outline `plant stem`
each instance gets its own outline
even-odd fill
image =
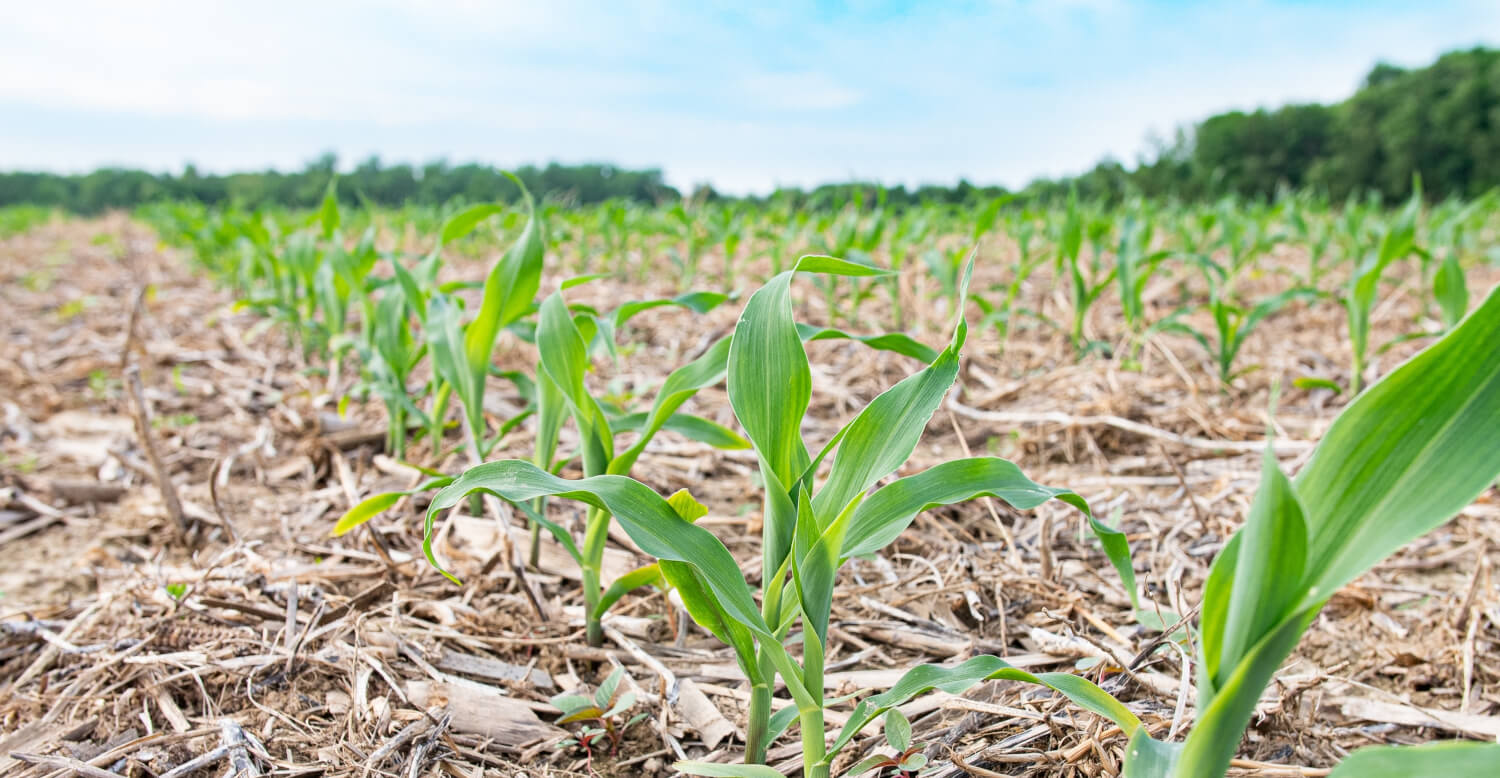
[[[799,720],[803,750],[803,773],[806,778],[830,778],[830,766],[826,761],[826,744],[823,712],[822,708],[810,708],[800,711]]]
[[[765,764],[768,745],[768,733],[772,694],[769,685],[756,685],[752,687],[747,717],[745,764]]]
[[[603,640],[602,625],[596,610],[600,599],[601,589],[598,571],[585,567],[582,571],[582,583],[585,603],[586,635],[588,645],[596,648],[602,646]]]
[[[532,521],[530,528],[529,565],[534,568],[539,567],[540,547],[540,536],[541,524]],[[536,508],[539,512],[545,508],[542,501],[539,497],[536,503]]]
[[[483,463],[483,457],[478,446],[478,437],[473,420],[466,413],[464,429],[471,462],[470,466],[475,467]],[[476,492],[470,496],[470,512],[477,517],[484,516],[482,493]],[[507,564],[511,563],[507,559]]]
[[[601,620],[602,615],[596,611],[602,595],[600,576],[602,568],[602,559],[611,517],[609,513],[597,508],[591,508],[587,519],[583,546],[580,550],[582,555],[581,564],[583,594],[585,601],[585,614],[588,645],[595,647],[602,646],[603,639]]]

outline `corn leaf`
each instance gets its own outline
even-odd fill
[[[1145,727],[1140,727],[1129,737],[1126,753],[1125,778],[1173,778],[1173,773],[1182,750],[1182,744],[1165,742],[1152,739]]]
[[[1283,619],[1299,599],[1307,552],[1307,532],[1301,507],[1289,481],[1281,471],[1272,449],[1268,444],[1263,460],[1261,481],[1239,540],[1232,586],[1221,635],[1204,634],[1202,644],[1207,663],[1221,669],[1234,667],[1246,649]],[[1215,685],[1227,679],[1218,676]]]
[[[811,375],[806,355],[792,318],[790,284],[795,270],[779,274],[751,296],[737,325],[728,356],[728,395],[736,415],[760,456],[763,469],[776,479],[776,485],[786,491],[809,459],[800,434],[801,423],[810,399]]]
[[[607,419],[597,401],[586,389],[585,378],[589,365],[586,342],[559,291],[549,296],[541,306],[536,334],[541,370],[557,389],[571,411],[582,438],[582,450],[585,473],[592,475],[603,474],[614,458],[612,433]]]
[[[321,237],[326,240],[332,238],[340,225],[340,214],[337,196],[337,176],[329,180],[325,193],[315,217],[317,223],[321,229]]]
[[[1090,515],[1087,503],[1073,491],[1040,485],[1027,478],[1016,465],[1006,460],[992,457],[976,457],[942,463],[917,474],[896,480],[876,490],[854,511],[840,554],[844,558],[872,553],[893,541],[910,523],[917,514],[934,507],[961,502],[983,496],[997,497],[1020,511],[1031,509],[1050,499],[1059,499]],[[1113,541],[1117,531],[1099,524],[1109,534],[1107,544]],[[1128,570],[1128,547],[1124,551]],[[1121,535],[1118,540],[1123,547],[1124,539]]]
[[[464,345],[470,369],[475,375],[474,382],[481,386],[488,368],[493,347],[499,332],[525,314],[531,306],[540,284],[544,250],[544,230],[530,194],[518,178],[506,173],[521,189],[527,215],[527,222],[518,239],[492,268],[486,279],[479,309],[466,331]],[[480,409],[472,408],[467,410],[472,420],[479,417]]]
[[[826,327],[817,327],[803,323],[797,323],[798,334],[804,342],[843,339],[853,340],[876,349],[895,353],[927,363],[935,361],[938,355],[937,351],[903,333],[887,333],[872,335],[855,335],[842,330]]]
[[[1454,252],[1449,254],[1439,266],[1433,280],[1433,292],[1440,309],[1445,327],[1452,328],[1465,316],[1469,302],[1469,297],[1466,279],[1458,257],[1458,253]]]
[[[848,425],[839,444],[829,477],[813,499],[814,513],[824,526],[856,496],[899,467],[910,457],[929,421],[956,379],[961,351],[967,335],[967,326],[961,313],[949,346],[924,370],[901,381],[872,400]],[[958,308],[960,312],[973,266],[971,262],[965,275]]]
[[[431,479],[410,490],[388,492],[371,495],[352,507],[340,517],[332,531],[333,536],[343,535],[374,517],[396,505],[402,498],[427,491],[441,488],[452,482],[453,478],[445,476]]]
[[[699,314],[707,313],[731,298],[723,293],[705,291],[696,291],[669,298],[626,302],[615,310],[611,318],[615,330],[622,329],[629,320],[640,313],[659,307],[668,306],[685,308]]]
[[[486,203],[472,206],[450,217],[442,227],[439,240],[443,244],[448,244],[464,237],[475,230],[480,224],[490,217],[504,212],[506,206],[496,203]]]
[[[1293,484],[1308,522],[1310,583],[1304,604],[1318,603],[1405,544],[1440,525],[1470,503],[1500,474],[1500,440],[1493,423],[1500,418],[1500,315],[1499,286],[1459,326],[1357,397],[1336,419]]]
[[[594,611],[597,617],[601,617],[620,599],[626,594],[633,590],[659,581],[662,577],[659,564],[654,563],[637,568],[614,580],[602,593]]]
[[[663,576],[676,592],[691,618],[723,643],[733,648],[742,671],[755,684],[763,681],[755,662],[750,660],[755,656],[754,638],[748,629],[726,614],[701,573],[692,565],[684,562],[664,560],[659,563]]]
[[[938,690],[958,695],[982,681],[1003,679],[1041,685],[1061,693],[1076,704],[1115,723],[1129,736],[1140,728],[1141,721],[1121,703],[1092,683],[1080,677],[1065,673],[1049,673],[1033,674],[1009,665],[1002,658],[982,654],[955,666],[919,665],[906,672],[888,691],[870,697],[858,703],[829,751],[830,758],[851,741],[864,727],[887,711],[929,691]]]
[[[619,456],[611,466],[611,472],[624,473],[629,471],[656,433],[671,422],[678,408],[701,389],[719,382],[725,374],[731,349],[731,339],[725,338],[713,344],[704,354],[670,373],[659,390],[651,410],[647,413],[643,430],[637,442]],[[726,442],[743,443],[746,448],[749,444],[737,435],[718,425],[712,425],[726,433],[721,439]],[[701,440],[687,430],[702,430],[705,425],[696,425],[692,422],[679,422],[678,431]]]
[[[755,447],[766,489],[763,523],[763,570],[778,570],[790,548],[795,521],[795,508],[789,493],[810,459],[801,435],[801,423],[811,395],[811,373],[802,343],[793,323],[789,286],[794,270],[776,276],[750,297],[737,325],[728,356],[727,394],[736,416]]]
[[[1489,778],[1500,771],[1500,744],[1482,742],[1450,741],[1411,746],[1372,746],[1359,749],[1346,758],[1332,772],[1328,778]]]
[[[1288,512],[1300,505],[1307,532],[1307,562],[1295,591],[1288,593],[1278,583],[1273,591],[1241,594],[1237,587],[1254,585],[1255,575],[1243,572],[1248,566],[1264,570],[1280,550],[1278,543],[1293,543],[1295,519],[1252,510],[1252,521],[1228,543],[1205,585],[1199,718],[1178,757],[1177,775],[1218,775],[1227,769],[1262,692],[1330,595],[1409,541],[1443,524],[1500,476],[1500,437],[1493,435],[1493,420],[1500,417],[1500,351],[1492,347],[1500,336],[1500,292],[1500,287],[1455,329],[1372,386],[1339,415],[1292,486],[1291,501],[1274,471],[1267,474],[1269,499],[1257,498],[1257,508]],[[1294,605],[1273,626],[1242,638],[1230,638],[1231,618],[1258,622],[1275,608],[1250,601],[1252,596],[1293,597]],[[1245,644],[1242,657],[1229,653],[1235,640]]]
[[[433,297],[428,301],[427,314],[424,330],[428,343],[428,350],[434,370],[443,382],[459,393],[459,399],[467,405],[471,403],[479,410],[474,399],[483,383],[476,383],[475,372],[470,369],[466,353],[463,347],[463,333],[460,321],[460,309],[453,299],[443,295]]]
[[[475,492],[491,493],[516,505],[543,496],[558,496],[583,502],[611,513],[644,552],[661,560],[689,563],[700,572],[704,583],[728,616],[766,639],[771,637],[735,559],[713,534],[681,518],[668,502],[644,484],[624,476],[604,475],[576,480],[562,479],[517,459],[480,464],[459,476],[454,482],[435,495],[425,517],[424,552],[436,566],[431,547],[432,531],[437,515]]]

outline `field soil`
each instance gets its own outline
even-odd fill
[[[388,457],[379,402],[341,404],[357,368],[306,361],[281,330],[247,313],[145,228],[121,216],[48,224],[0,243],[0,775],[10,776],[417,775],[485,776],[666,775],[677,757],[733,760],[749,694],[729,653],[652,589],[629,595],[614,612],[604,648],[584,643],[576,568],[551,542],[537,567],[512,564],[526,530],[485,517],[456,516],[440,524],[436,550],[465,583],[451,584],[421,557],[423,500],[410,500],[343,538],[329,533],[341,512],[372,492],[411,487],[422,474]],[[1209,562],[1248,513],[1268,425],[1274,426],[1284,469],[1294,473],[1347,398],[1292,382],[1310,376],[1349,385],[1343,309],[1327,301],[1288,307],[1254,332],[1237,364],[1258,367],[1220,388],[1206,353],[1188,338],[1163,337],[1076,360],[1065,338],[1047,326],[1018,326],[1004,346],[992,331],[974,331],[956,388],[903,473],[971,452],[1009,457],[1037,482],[1076,489],[1100,516],[1128,532],[1146,606],[1139,616],[1077,511],[1055,502],[1023,514],[984,501],[930,511],[878,558],[852,561],[840,575],[828,650],[830,695],[888,687],[905,667],[993,652],[1026,669],[1082,672],[1127,702],[1161,736],[1189,728],[1194,704],[1183,651],[1163,634],[1194,616]],[[1348,750],[1364,745],[1500,735],[1500,499],[1492,489],[1460,515],[1333,596],[1262,701],[1235,768],[1237,775],[1321,775]],[[1036,687],[991,681],[962,696],[926,696],[904,708],[939,775],[1099,776],[1117,774],[1125,742],[1107,723]],[[760,512],[754,458],[663,433],[633,474],[665,495],[685,487],[712,509],[704,520],[758,580]],[[735,324],[739,301],[702,316],[659,308],[631,322],[619,364],[598,364],[598,383],[624,395],[648,389]],[[819,445],[879,392],[920,367],[911,360],[846,342],[812,343],[813,403],[804,432]],[[558,724],[549,697],[576,688],[591,690],[618,666],[647,718],[591,752],[560,742],[578,727]],[[929,344],[946,340],[953,316],[917,278],[904,281],[913,334]],[[1375,312],[1376,344],[1427,323],[1414,290],[1392,286]],[[604,306],[677,292],[665,271],[659,286],[601,280],[569,294]],[[1041,273],[1026,287],[1027,306],[1066,322],[1063,294]],[[983,252],[975,288],[1004,281],[1008,247],[1001,240]],[[489,409],[497,425],[522,406],[509,384],[493,382]],[[702,392],[690,409],[732,425],[722,386]],[[506,334],[497,350],[501,368],[527,367],[535,353]],[[417,443],[407,459],[451,473],[466,463]],[[822,294],[799,281],[799,317],[823,324]],[[846,329],[889,329],[878,294]],[[1422,346],[1419,339],[1397,344],[1374,359],[1377,376]],[[643,561],[627,542],[613,544],[606,569],[616,574]],[[523,424],[496,455],[530,458],[532,432]],[[1165,280],[1147,296],[1163,305],[1199,293]],[[800,750],[791,736],[772,748],[772,763],[794,770]],[[844,766],[884,743],[872,729],[849,750]],[[1095,310],[1091,331],[1119,332],[1114,310]],[[581,527],[581,511],[554,501],[553,519]],[[477,278],[489,256],[455,263],[454,272]],[[1470,283],[1482,291],[1500,280],[1491,270]],[[1248,285],[1276,289],[1274,271]],[[1283,251],[1265,266],[1298,261]]]

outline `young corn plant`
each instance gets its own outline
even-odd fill
[[[678,410],[699,391],[724,379],[731,338],[719,339],[697,358],[668,374],[648,412],[625,413],[589,391],[585,378],[595,353],[613,350],[613,338],[637,313],[663,306],[677,306],[703,314],[728,298],[713,292],[691,293],[674,298],[628,302],[606,317],[586,308],[569,308],[561,290],[549,296],[540,307],[534,337],[540,357],[535,381],[527,378],[537,425],[532,465],[552,475],[577,458],[586,477],[627,474],[657,434],[665,429],[722,449],[747,449],[750,444],[736,433],[708,419]],[[545,500],[537,498],[528,503],[514,503],[529,518],[532,528],[531,564],[538,562],[540,530],[545,529],[580,566],[587,638],[591,646],[603,644],[602,619],[610,607],[631,590],[664,582],[655,563],[635,570],[606,585],[602,577],[605,546],[613,516],[606,508],[589,510],[581,539],[547,518]],[[435,477],[411,490],[374,494],[353,507],[336,523],[334,534],[343,534],[411,495],[449,486],[454,477]],[[798,336],[807,340],[850,338],[878,348],[921,358],[933,353],[904,335],[856,336],[836,330],[798,325]],[[578,451],[559,456],[560,433],[567,418],[572,418],[580,440]],[[621,435],[634,433],[635,439],[628,447],[615,440]],[[563,283],[564,290],[593,279],[586,277]]]
[[[1000,341],[1000,354],[1008,347],[1012,326],[1023,315],[1043,320],[1042,316],[1035,310],[1018,306],[1022,290],[1034,272],[1047,262],[1048,254],[1032,245],[1037,232],[1037,214],[1028,209],[1019,214],[1010,230],[1014,236],[1018,251],[1018,257],[1012,268],[1011,280],[1006,285],[995,285],[990,288],[990,292],[1003,292],[998,301],[979,295],[975,295],[975,303],[981,309],[983,316],[979,328],[993,327]]]
[[[1392,262],[1406,257],[1414,253],[1418,217],[1421,209],[1421,187],[1418,179],[1411,198],[1401,212],[1380,227],[1378,245],[1365,251],[1356,264],[1343,299],[1346,310],[1350,336],[1351,360],[1351,390],[1357,394],[1362,383],[1366,366],[1372,313],[1379,293],[1379,286],[1386,269]]]
[[[1242,347],[1256,327],[1265,319],[1295,301],[1310,301],[1320,296],[1314,289],[1298,287],[1286,290],[1261,301],[1248,309],[1230,300],[1226,282],[1215,277],[1212,270],[1204,269],[1210,288],[1210,299],[1206,307],[1213,320],[1213,330],[1199,329],[1181,319],[1188,309],[1179,310],[1153,325],[1148,332],[1162,331],[1188,335],[1198,342],[1214,359],[1220,385],[1226,389],[1235,378],[1253,368],[1235,370],[1234,363]]]
[[[433,424],[441,424],[449,395],[457,395],[462,412],[466,442],[472,462],[479,464],[512,426],[506,424],[491,438],[484,419],[483,399],[494,347],[501,332],[532,312],[541,277],[546,231],[533,199],[519,178],[507,174],[520,189],[527,219],[518,238],[489,271],[484,283],[479,307],[472,319],[464,322],[458,298],[442,294],[432,295],[419,309],[432,365],[437,381],[431,417]],[[444,226],[434,257],[443,246],[474,231],[484,220],[504,209],[497,205],[479,205],[454,215]],[[398,268],[398,277],[408,288],[408,294],[423,295],[414,276]],[[427,272],[435,278],[436,263]]]
[[[364,387],[371,393],[379,397],[386,408],[387,422],[386,449],[398,460],[405,460],[409,433],[409,422],[415,422],[421,429],[430,426],[429,418],[414,401],[408,384],[411,375],[424,353],[411,325],[412,313],[405,289],[397,283],[382,287],[372,315],[365,323],[368,340],[358,345],[364,372]]]
[[[559,292],[548,297],[541,307],[536,334],[540,362],[537,380],[539,430],[534,465],[553,473],[567,460],[557,461],[553,453],[564,414],[571,415],[580,438],[579,455],[585,477],[628,474],[657,433],[668,427],[693,438],[726,449],[747,448],[750,444],[737,434],[705,418],[678,412],[682,405],[703,388],[723,380],[731,341],[721,338],[701,356],[668,374],[649,412],[637,417],[611,418],[602,402],[588,390],[585,378],[589,368],[589,341],[579,326],[580,321],[591,330],[596,326],[588,316],[574,317]],[[539,501],[530,508],[520,503],[535,525],[546,528],[581,566],[587,637],[591,646],[603,645],[602,619],[607,609],[630,590],[659,581],[660,575],[653,564],[628,574],[605,589],[602,583],[604,549],[613,517],[607,508],[594,507],[588,512],[581,547],[566,529],[546,519]],[[627,429],[639,432],[633,445],[617,450],[616,434]]]
[[[1491,347],[1500,336],[1500,290],[1494,291],[1484,305],[1449,334],[1371,387],[1341,413],[1295,481],[1284,476],[1269,449],[1263,464],[1261,484],[1244,527],[1228,542],[1210,571],[1203,596],[1198,671],[1198,720],[1182,745],[1159,744],[1141,729],[1133,735],[1127,758],[1135,777],[1223,775],[1264,690],[1320,609],[1334,593],[1410,541],[1440,526],[1472,501],[1500,475],[1500,437],[1494,434],[1493,421],[1500,416],[1500,352]],[[1381,751],[1367,759],[1376,764],[1410,758],[1397,752]],[[1455,775],[1434,758],[1423,775]]]
[[[800,722],[805,776],[829,777],[833,761],[859,730],[890,707],[930,688],[960,689],[1004,668],[1014,676],[1098,697],[1097,704],[1124,710],[1105,695],[1095,695],[1071,674],[1030,675],[989,656],[985,672],[975,676],[974,666],[914,668],[888,695],[863,703],[830,748],[825,731],[824,654],[837,569],[850,558],[876,553],[896,538],[921,510],[989,495],[1024,510],[1056,498],[1087,513],[1087,504],[1073,492],[1036,485],[1007,460],[985,457],[951,461],[869,491],[908,459],[928,422],[955,379],[967,329],[961,317],[948,346],[924,369],[877,397],[813,457],[799,430],[810,399],[811,371],[792,309],[790,284],[797,271],[870,278],[883,271],[826,257],[803,257],[793,269],[774,277],[750,298],[731,340],[726,379],[732,408],[755,448],[764,484],[761,601],[759,606],[734,557],[714,535],[693,523],[647,485],[611,473],[577,480],[561,479],[524,461],[493,462],[471,469],[436,495],[428,511],[429,528],[439,513],[475,492],[493,493],[514,502],[555,495],[581,501],[612,514],[641,548],[659,559],[659,571],[675,589],[693,620],[732,647],[751,687],[745,766],[680,763],[678,769],[700,775],[776,776],[762,765],[768,745],[796,719]],[[1123,534],[1089,519],[1131,592],[1135,584]],[[772,691],[779,675],[795,703],[771,717]],[[819,465],[832,454],[828,476],[818,483]],[[801,642],[800,661],[787,649]]]
[[[850,262],[875,268],[876,264],[871,254],[879,244],[885,230],[885,214],[883,208],[875,208],[866,225],[860,205],[861,198],[858,192],[856,198],[829,223],[829,231],[819,236],[823,239],[819,248],[826,255],[846,258]],[[828,317],[831,323],[840,319],[851,320],[865,295],[856,283],[852,294],[845,294],[844,276],[829,275],[815,279],[817,284],[822,288]]]
[[[1328,214],[1327,202],[1309,195],[1299,195],[1287,202],[1287,219],[1297,243],[1306,249],[1308,258],[1306,285],[1312,288],[1318,288],[1327,269],[1325,262],[1329,255],[1335,232],[1335,222]]]
[[[1225,774],[1264,691],[1330,596],[1412,540],[1439,527],[1475,499],[1500,476],[1500,437],[1494,434],[1493,421],[1500,416],[1500,351],[1491,347],[1500,337],[1500,292],[1499,288],[1454,330],[1373,385],[1341,412],[1295,480],[1285,477],[1269,446],[1262,465],[1262,480],[1244,526],[1232,536],[1213,563],[1204,589],[1198,633],[1197,718],[1185,742],[1167,743],[1155,740],[1137,718],[1122,706],[1108,704],[1104,691],[1079,678],[1074,688],[1051,685],[1082,706],[1111,719],[1129,737],[1123,774],[1128,778],[1210,778]],[[1469,778],[1493,775],[1500,758],[1500,745],[1454,743],[1409,748],[1377,747],[1362,749],[1332,773],[1339,778],[1382,776]]]
[[[1490,192],[1480,199],[1464,205],[1451,204],[1443,218],[1434,212],[1432,221],[1436,223],[1432,231],[1430,252],[1418,249],[1420,255],[1431,256],[1427,264],[1435,264],[1430,282],[1433,298],[1438,306],[1444,331],[1451,329],[1467,312],[1470,297],[1464,267],[1464,257],[1473,251],[1474,233],[1483,227],[1482,218],[1493,211],[1500,194]]]
[[[1075,193],[1070,195],[1057,240],[1059,248],[1057,259],[1060,268],[1065,264],[1068,272],[1072,301],[1072,323],[1070,334],[1075,353],[1081,356],[1098,347],[1084,337],[1084,327],[1089,310],[1115,278],[1118,269],[1102,270],[1103,243],[1111,223],[1104,217],[1100,216],[1088,220],[1080,207]],[[1081,251],[1086,233],[1092,245],[1091,260],[1086,266]]]
[[[903,213],[890,232],[887,242],[890,268],[893,273],[880,279],[881,285],[886,289],[890,302],[894,326],[898,331],[907,328],[907,318],[901,284],[901,273],[915,246],[927,241],[933,228],[932,217],[929,209],[910,209]],[[776,272],[781,272],[778,266]]]
[[[1126,215],[1121,225],[1116,252],[1115,278],[1118,282],[1124,320],[1131,339],[1130,358],[1133,363],[1144,338],[1146,311],[1144,293],[1146,286],[1161,264],[1172,253],[1166,250],[1148,251],[1154,230],[1150,212],[1138,212]]]

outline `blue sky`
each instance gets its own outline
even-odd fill
[[[680,187],[705,180],[730,193],[859,178],[910,184],[970,181],[1018,186],[1036,177],[1082,171],[1107,154],[1128,162],[1182,124],[1222,110],[1347,97],[1376,60],[1418,66],[1453,48],[1500,43],[1500,2],[1485,0],[1188,3],[1085,0],[958,2],[482,2],[478,0],[307,0],[246,3],[52,0],[9,4],[0,33],[0,169],[84,170],[106,163],[178,171],[186,161],[214,171],[298,167],[324,150],[335,150],[347,165],[374,153],[386,161],[480,161],[504,166],[555,160],[659,167]]]

